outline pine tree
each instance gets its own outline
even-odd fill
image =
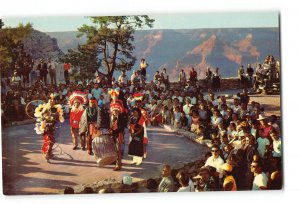
[[[146,26],[152,28],[154,20],[145,15],[141,16],[119,16],[97,17],[90,17],[90,18],[94,25],[83,25],[78,29],[80,33],[77,37],[85,36],[87,37],[87,41],[85,45],[79,46],[77,50],[70,50],[66,55],[65,59],[70,62],[79,65],[82,73],[84,73],[88,76],[94,71],[100,68],[106,76],[110,84],[114,71],[130,70],[136,62],[136,58],[133,54],[134,47],[133,43],[134,39],[134,33],[135,29],[140,29]]]

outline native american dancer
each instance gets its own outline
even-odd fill
[[[70,129],[72,137],[73,145],[73,150],[77,149],[78,145],[79,129],[79,124],[81,117],[84,112],[83,103],[84,105],[87,101],[87,98],[85,93],[77,91],[74,91],[71,95],[69,101],[69,102],[71,106],[70,115]],[[80,138],[80,145],[82,150],[84,150],[85,146],[85,139],[83,135],[81,135]]]
[[[55,142],[55,125],[58,121],[62,123],[64,122],[63,111],[62,107],[60,104],[56,104],[55,99],[55,95],[51,93],[48,103],[44,104],[40,104],[35,110],[35,114],[34,115],[37,119],[37,121],[35,129],[37,134],[43,134],[44,139],[44,143],[42,147],[42,151],[45,156],[45,158],[47,161],[53,157],[52,149]]]
[[[87,146],[89,156],[93,154],[92,149],[92,136],[101,126],[102,121],[101,118],[101,111],[100,109],[97,105],[97,101],[95,97],[92,97],[89,101],[89,105],[85,110],[81,117],[79,124],[79,135],[84,137],[83,148],[84,150],[86,144]]]
[[[131,139],[129,144],[128,153],[129,155],[133,156],[133,160],[131,164],[133,164],[140,165],[142,162],[144,151],[144,146],[143,142],[144,138],[144,124],[145,122],[143,117],[139,108],[136,107],[132,109],[132,116],[130,119],[130,124],[129,128],[130,138]]]
[[[146,158],[147,156],[147,149],[148,141],[147,130],[146,126],[151,124],[150,121],[150,117],[149,119],[147,111],[143,108],[143,106],[142,100],[143,94],[141,93],[137,93],[133,95],[133,96],[135,100],[135,106],[140,109],[141,113],[141,115],[143,118],[144,122],[143,127],[144,131],[143,144],[144,148],[143,149],[143,157]]]
[[[121,91],[117,90],[110,90],[109,93],[111,96],[112,102],[111,100],[110,110],[111,114],[110,123],[110,131],[113,137],[114,141],[116,145],[117,155],[116,168],[115,166],[114,171],[117,171],[121,170],[121,165],[122,165],[121,161],[121,157],[122,147],[124,143],[124,130],[126,125],[126,121],[124,116],[125,112],[124,108],[123,103],[121,100],[117,99]]]

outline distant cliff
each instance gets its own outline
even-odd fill
[[[273,55],[276,59],[280,59],[279,28],[220,28],[218,29],[204,29],[150,30],[136,31],[134,35],[134,42],[135,48],[134,53],[137,59],[144,57],[150,66],[147,72],[148,79],[153,79],[153,75],[156,70],[166,67],[172,81],[177,79],[180,69],[189,70],[193,65],[201,78],[204,76],[205,71],[208,66],[214,67],[219,67],[222,77],[231,77],[237,75],[237,70],[240,64],[244,65],[251,64],[255,67],[257,62],[262,62],[267,55]],[[71,48],[76,48],[78,44],[85,43],[86,38],[76,38],[77,32],[59,32],[47,33],[50,37],[55,37],[60,48],[64,52]],[[135,70],[138,66],[138,59],[134,68]]]

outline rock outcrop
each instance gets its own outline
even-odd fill
[[[59,58],[63,57],[64,54],[60,49],[58,45],[57,40],[56,38],[52,38],[48,35],[42,32],[35,30],[34,29],[31,36],[25,40],[24,45],[25,50],[35,59],[43,58],[46,59],[50,57],[55,60],[59,59]]]

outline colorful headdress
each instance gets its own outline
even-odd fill
[[[137,101],[138,100],[142,100],[143,96],[143,93],[135,93],[133,96],[133,98]]]
[[[118,89],[110,89],[108,92],[113,100],[115,102],[117,99],[120,93],[120,90]]]
[[[46,122],[42,120],[44,114],[51,109],[51,106],[50,101],[51,99],[52,100],[56,97],[55,94],[51,94],[50,96],[50,100],[47,102],[49,103],[40,104],[35,110],[34,116],[38,119],[37,120],[36,127],[33,129],[35,129],[37,134],[41,134],[44,133],[45,123]],[[54,104],[54,108],[56,108],[59,115],[59,120],[62,124],[64,122],[63,111],[63,109],[61,105],[60,104],[56,104],[55,106]]]
[[[115,100],[117,101],[111,103],[110,106],[110,111],[112,112],[116,110],[120,112],[121,113],[125,112],[124,111],[124,109],[123,102],[119,100]]]
[[[69,101],[71,106],[72,106],[75,100],[79,100],[81,104],[83,104],[87,103],[87,97],[85,93],[83,92],[78,91],[74,91],[71,95]]]

